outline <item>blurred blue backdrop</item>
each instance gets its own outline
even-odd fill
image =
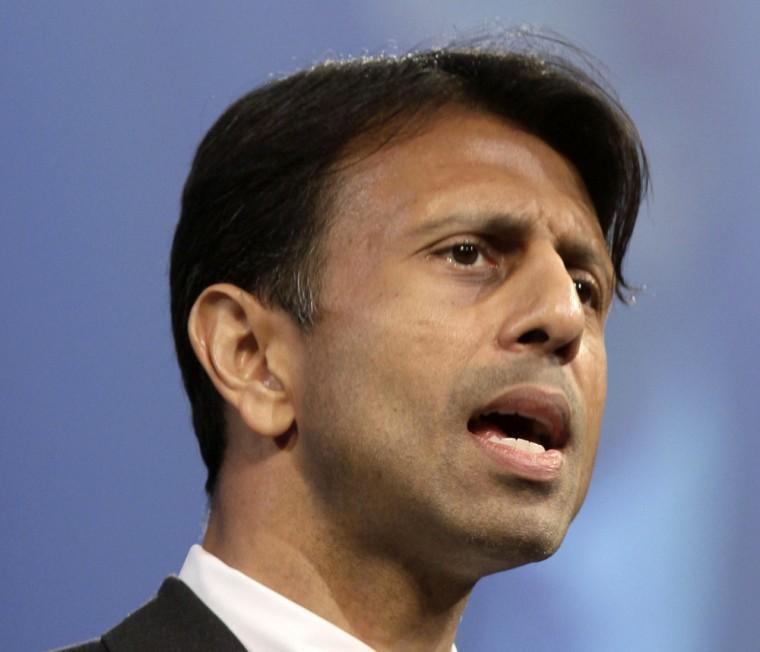
[[[665,651],[760,650],[757,635],[760,577],[758,487],[758,313],[760,106],[759,5],[748,2],[588,0],[584,2],[453,0],[262,2],[1,3],[0,8],[0,258],[1,352],[0,560],[3,576],[0,645],[4,650],[39,650],[99,634],[151,595],[164,575],[177,571],[189,545],[201,537],[205,511],[204,476],[173,356],[168,319],[167,262],[179,195],[196,143],[224,107],[254,85],[327,56],[405,50],[420,43],[440,42],[493,19],[552,27],[605,62],[608,77],[641,130],[651,161],[655,191],[642,213],[626,269],[633,280],[648,287],[633,307],[616,306],[609,324],[610,393],[597,469],[589,497],[560,552],[549,561],[481,581],[465,614],[458,641],[461,651]]]

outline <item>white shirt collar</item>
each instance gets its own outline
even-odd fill
[[[196,544],[192,546],[178,576],[233,633],[248,651],[266,650],[270,652],[373,652],[371,648],[335,625],[231,567]]]

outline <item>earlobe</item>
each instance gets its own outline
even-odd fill
[[[280,324],[286,316],[261,304],[255,297],[234,285],[216,284],[205,289],[195,302],[188,321],[188,334],[196,355],[217,390],[228,404],[235,408],[249,429],[263,436],[276,437],[289,429],[294,421],[294,412],[286,378],[289,360],[283,353],[293,348],[280,341],[291,331]]]

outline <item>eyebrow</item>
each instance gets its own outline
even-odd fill
[[[559,242],[556,250],[567,266],[583,268],[594,268],[598,270],[602,281],[605,286],[605,293],[611,300],[614,290],[616,276],[611,258],[607,249],[601,250],[580,239],[573,238]]]
[[[460,227],[465,230],[479,232],[505,239],[518,239],[526,237],[532,228],[533,217],[526,214],[522,215],[517,213],[496,213],[492,214],[456,214],[437,219],[431,220],[420,225],[412,231],[411,236],[427,236],[434,235],[438,232],[447,231],[454,227]]]

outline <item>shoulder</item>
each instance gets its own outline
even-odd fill
[[[107,652],[107,649],[98,638],[93,640],[54,650],[51,652]]]
[[[209,610],[187,585],[175,577],[169,577],[164,581],[155,597],[97,640],[87,642],[59,650],[58,652],[125,652],[141,650],[216,650],[227,652],[245,652],[244,647],[215,614]]]

